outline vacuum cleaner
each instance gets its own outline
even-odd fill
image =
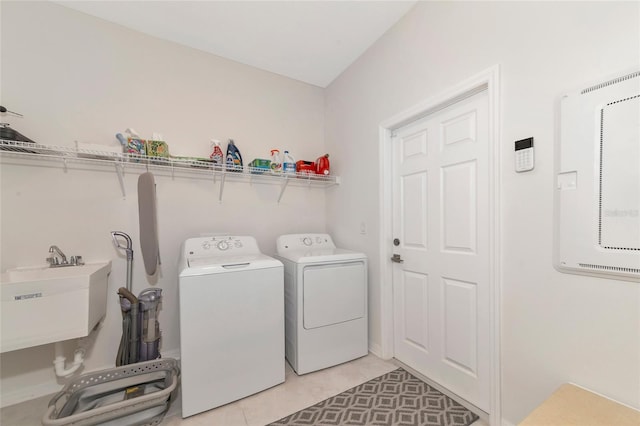
[[[157,318],[162,289],[156,288],[148,288],[144,290],[136,297],[132,291],[132,269],[133,257],[132,240],[126,233],[119,231],[111,232],[115,245],[119,248],[125,250],[127,257],[127,272],[126,287],[119,288],[118,292],[123,319],[123,331],[116,358],[116,366],[120,366],[145,361],[157,359],[161,357],[159,346],[161,334]]]

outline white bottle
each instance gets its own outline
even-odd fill
[[[283,166],[283,170],[285,174],[291,174],[295,175],[296,171],[295,159],[293,157],[286,149],[284,152]]]

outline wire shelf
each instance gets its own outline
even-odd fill
[[[43,145],[31,143],[0,139],[0,157],[14,157],[30,159],[53,160],[62,160],[64,167],[67,168],[67,162],[88,162],[92,164],[107,164],[115,165],[116,170],[119,174],[121,188],[124,197],[125,193],[122,179],[125,169],[137,169],[149,171],[163,172],[173,175],[182,172],[192,173],[209,178],[220,179],[220,189],[219,200],[222,201],[222,194],[225,180],[244,181],[251,183],[265,183],[280,184],[282,188],[278,201],[280,201],[287,185],[291,183],[298,185],[303,184],[324,187],[338,185],[340,181],[339,177],[331,175],[327,176],[304,173],[287,174],[283,173],[273,173],[269,170],[245,166],[241,168],[234,169],[202,159],[183,157],[152,157],[138,154],[82,149],[68,147]]]

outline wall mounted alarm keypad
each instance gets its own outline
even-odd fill
[[[521,140],[515,142],[515,172],[523,172],[532,170],[534,167],[534,160],[533,137]]]

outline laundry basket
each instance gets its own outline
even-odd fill
[[[53,397],[43,418],[42,425],[47,426],[72,425],[76,426],[101,425],[156,425],[161,422],[176,394],[179,377],[179,368],[176,359],[166,358],[117,367],[83,375],[65,385],[63,389]]]

